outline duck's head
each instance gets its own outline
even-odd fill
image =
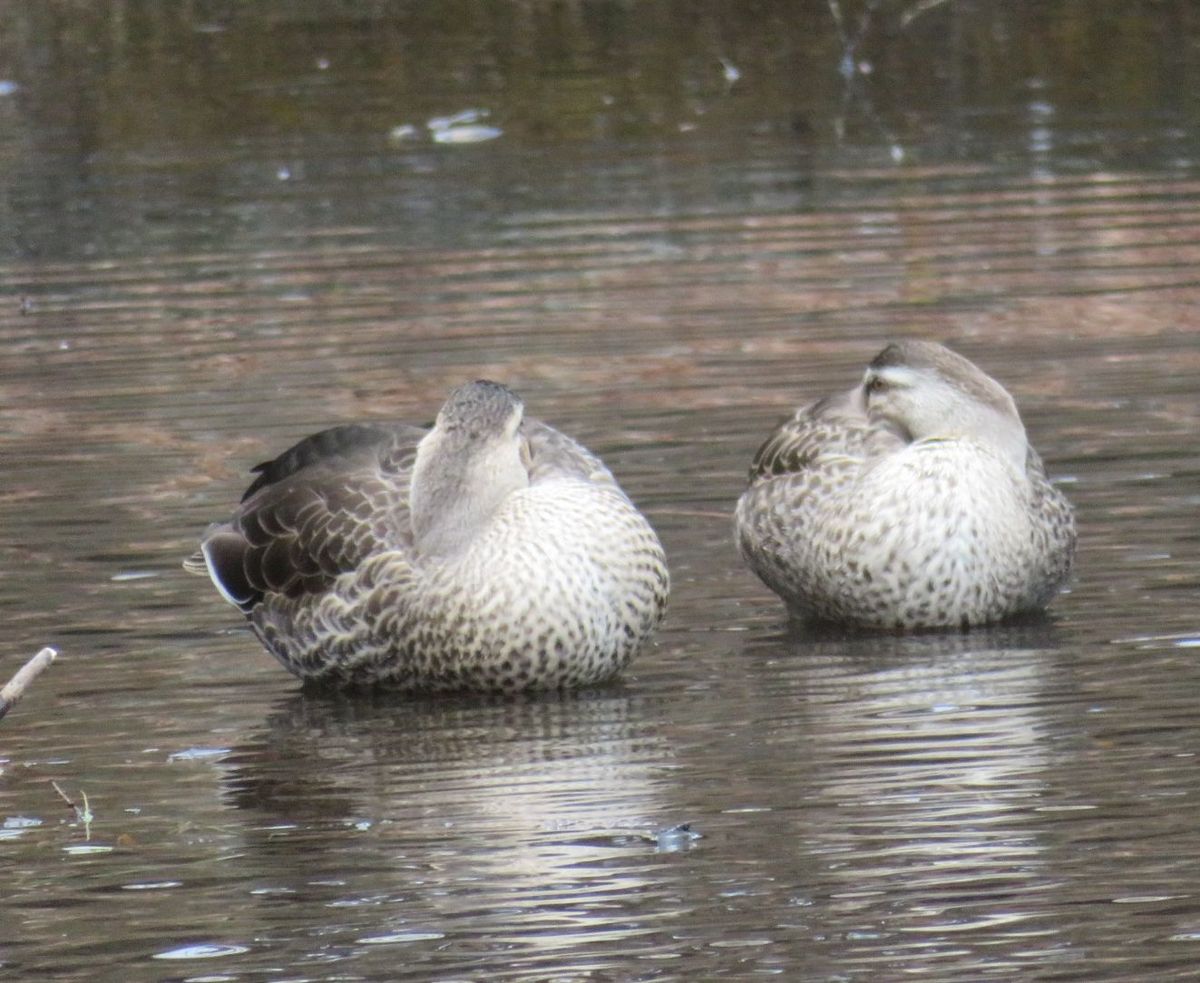
[[[440,410],[434,425],[417,446],[410,492],[410,508],[415,546],[421,555],[443,555],[455,552],[470,541],[509,493],[529,485],[528,446],[521,429],[525,411],[521,399],[505,386],[481,379],[461,386],[452,391]]]
[[[1027,447],[1025,431],[1012,396],[998,383],[971,362],[938,343],[908,340],[889,345],[868,366],[859,392],[871,423],[886,426],[905,440],[969,438],[992,447],[1009,458],[1019,469],[1025,466]]]

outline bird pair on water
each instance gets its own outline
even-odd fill
[[[522,401],[503,385],[479,380],[453,390],[430,428],[354,424],[317,433],[262,466],[231,520],[210,527],[188,569],[208,573],[223,597],[243,610],[259,639],[290,670],[307,681],[343,686],[386,685],[403,689],[506,692],[580,687],[612,677],[629,662],[663,617],[670,584],[659,538],[601,461],[574,440],[524,414]],[[972,363],[939,344],[906,340],[883,349],[854,389],[803,407],[771,435],[759,450],[734,515],[738,549],[752,570],[784,600],[792,616],[872,629],[969,628],[1045,607],[1068,577],[1076,540],[1072,512],[1064,496],[1049,483],[1008,391]]]

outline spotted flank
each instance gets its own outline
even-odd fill
[[[750,568],[779,595],[795,617],[876,629],[968,628],[1043,609],[1056,595],[1070,574],[1076,537],[1071,506],[1047,479],[1041,460],[1029,444],[1014,401],[1004,388],[970,362],[937,343],[906,341],[888,346],[869,364],[859,387],[803,407],[765,441],[752,463],[749,485],[736,506],[735,529],[739,550]]]
[[[284,666],[306,681],[344,687],[379,685],[414,691],[458,690],[501,693],[581,687],[607,680],[622,670],[643,646],[664,614],[670,584],[663,550],[653,530],[600,460],[575,441],[524,414],[521,399],[500,384],[480,380],[451,392],[431,430],[405,426],[345,426],[315,434],[255,469],[258,474],[231,520],[211,526],[187,568],[209,574],[220,595],[241,610],[265,646]]]

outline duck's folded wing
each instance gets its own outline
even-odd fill
[[[423,431],[413,427],[348,426],[326,431],[304,439],[272,461],[256,466],[258,474],[231,521],[210,527],[201,544],[203,563],[222,595],[248,612],[266,592],[292,596],[325,589],[335,576],[355,568],[367,556],[382,549],[407,547],[411,541],[408,501],[412,462]]]
[[[615,478],[599,458],[570,437],[535,419],[527,418],[523,424],[523,431],[528,445],[530,480],[534,483],[554,477],[568,475],[599,483],[616,485]]]
[[[778,476],[803,472],[816,466],[819,459],[832,455],[862,457],[868,434],[867,418],[857,403],[856,390],[845,393],[827,397],[802,408],[777,428],[758,449],[750,469],[749,478],[752,483]]]

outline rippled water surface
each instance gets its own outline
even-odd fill
[[[62,654],[0,725],[0,976],[36,980],[692,980],[721,978],[1142,981],[1194,978],[1200,961],[1200,533],[1200,146],[1200,25],[1190,4],[1023,4],[715,5],[525,4],[139,4],[111,2],[0,7],[0,219],[0,615],[0,682],[46,643]],[[575,696],[508,702],[303,696],[206,584],[179,568],[206,524],[232,508],[251,465],[315,428],[357,419],[429,420],[449,387],[480,375],[512,384],[530,410],[600,452],[662,534],[674,575],[673,607],[657,640],[617,686]],[[739,565],[728,517],[757,443],[797,403],[851,384],[877,349],[899,335],[945,340],[1002,380],[1016,396],[1032,438],[1078,508],[1078,574],[1045,622],[951,636],[837,637],[788,628],[780,603]]]

